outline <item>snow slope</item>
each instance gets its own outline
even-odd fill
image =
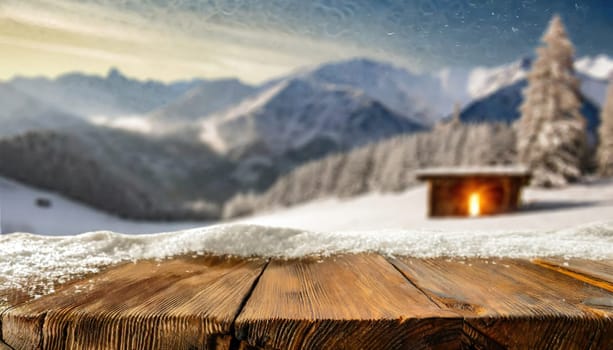
[[[478,218],[450,218],[430,219],[426,217],[426,200],[427,190],[425,186],[419,186],[400,193],[387,194],[373,193],[347,199],[323,199],[289,208],[283,208],[267,213],[232,221],[239,224],[250,224],[318,231],[341,231],[395,229],[466,230],[496,230],[505,227],[521,230],[551,230],[564,229],[597,221],[613,220],[613,180],[573,185],[560,189],[549,189],[527,188],[524,192],[524,210],[512,214]],[[106,230],[134,234],[162,232],[208,225],[206,222],[178,222],[170,223],[160,222],[130,221],[106,214],[53,193],[39,190],[0,177],[0,206],[2,217],[2,232],[28,232],[46,235],[72,235],[87,231]],[[49,198],[52,202],[52,208],[40,208],[35,205],[36,198]]]
[[[100,230],[110,230],[133,234],[158,232],[175,230],[204,225],[207,223],[191,223],[187,222],[165,223],[158,223],[124,220],[74,201],[67,199],[56,193],[32,188],[11,180],[0,178],[0,232],[4,233],[17,232],[27,232],[48,235],[73,235],[85,232]],[[49,208],[42,208],[35,205],[38,198],[50,199],[52,206]]]
[[[430,219],[426,218],[427,186],[419,186],[398,194],[383,194],[373,193],[345,200],[333,199],[319,200],[289,208],[238,220],[239,223],[263,225],[320,231],[401,229],[460,230],[496,230],[506,228],[534,230],[564,229],[596,221],[613,220],[613,180],[567,186],[561,189],[551,189],[527,188],[524,192],[524,210],[512,214],[478,218],[448,218]]]

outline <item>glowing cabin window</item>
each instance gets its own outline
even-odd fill
[[[481,215],[480,214],[480,197],[478,193],[471,193],[469,199],[469,216],[473,217]]]

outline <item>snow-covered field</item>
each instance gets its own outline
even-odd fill
[[[238,221],[244,223],[322,231],[351,230],[408,229],[481,230],[520,229],[563,229],[597,221],[613,220],[613,180],[602,180],[579,184],[560,189],[549,189],[527,188],[523,194],[523,210],[512,214],[475,218],[444,218],[430,219],[426,217],[427,190],[425,186],[416,187],[399,194],[370,194],[348,199],[324,199]]]
[[[105,230],[133,234],[172,231],[198,226],[202,226],[207,223],[170,222],[172,223],[143,222],[124,220],[71,200],[51,192],[35,189],[7,179],[0,177],[0,225],[2,233],[25,232],[47,235],[72,235],[92,231]],[[46,208],[37,206],[35,201],[39,198],[49,199],[52,207]]]
[[[566,188],[549,190],[528,188],[524,192],[524,210],[512,214],[489,217],[473,218],[430,219],[426,217],[426,186],[420,186],[398,194],[370,194],[348,199],[325,199],[233,221],[235,223],[251,224],[319,231],[342,231],[396,229],[492,230],[509,229],[563,229],[599,221],[613,221],[613,180],[607,180],[575,185]],[[205,222],[140,222],[121,219],[62,197],[56,194],[31,188],[0,177],[0,209],[2,233],[27,232],[45,235],[72,235],[85,232],[104,230],[133,234],[166,232],[210,225]],[[36,206],[36,198],[49,198],[52,204],[49,209]]]

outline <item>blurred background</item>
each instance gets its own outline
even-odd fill
[[[396,228],[560,228],[613,217],[613,89],[609,88],[613,66],[613,7],[606,1],[462,1],[288,0],[258,1],[222,0],[210,1],[5,0],[0,3],[0,232],[27,232],[49,235],[67,235],[100,229],[129,233],[151,233],[226,222],[242,222],[320,230]],[[489,217],[428,219],[428,189],[414,176],[419,169],[436,167],[511,166],[523,164],[533,173],[531,186],[524,190],[519,212]]]

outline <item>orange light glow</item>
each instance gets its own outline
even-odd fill
[[[469,197],[469,214],[471,217],[475,217],[480,215],[480,198],[479,194],[475,192],[476,193],[471,193]]]

